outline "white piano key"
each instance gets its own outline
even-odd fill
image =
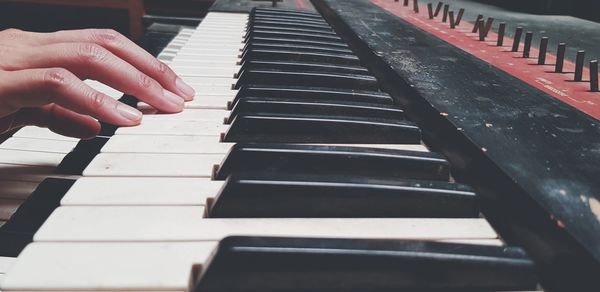
[[[234,97],[218,96],[211,96],[199,97],[197,93],[197,97],[193,100],[185,103],[185,109],[223,109],[223,110],[227,109],[227,105],[229,101]],[[143,102],[138,102],[137,107],[142,110],[149,109],[153,109],[153,107]]]
[[[46,152],[57,153],[67,153],[73,150],[73,148],[77,145],[77,141],[51,140],[47,139],[27,138],[15,137],[11,137],[5,141],[0,144],[0,149],[14,150],[29,151]]]
[[[233,47],[235,46],[223,48],[215,47],[191,47],[185,46],[185,50],[189,52],[202,53],[214,54],[215,53],[224,53],[228,54],[235,55],[239,54],[239,46]]]
[[[233,63],[215,64],[214,61],[206,60],[208,61],[200,60],[196,60],[192,61],[188,60],[181,60],[177,59],[171,63],[171,67],[175,69],[180,68],[191,68],[206,69],[207,72],[211,68],[218,70],[233,70],[237,72],[242,67]]]
[[[146,113],[143,117],[144,122],[155,121],[224,121],[224,119],[230,115],[230,111],[219,109],[188,109],[178,113],[173,114],[153,113]]]
[[[5,164],[27,165],[36,166],[41,166],[56,167],[61,162],[65,155],[64,153],[55,153],[45,152],[27,151],[0,149],[0,163]]]
[[[206,205],[207,199],[214,198],[223,185],[223,181],[213,181],[201,178],[156,178],[112,177],[108,178],[100,177],[84,177],[77,180],[61,201],[61,205],[65,206],[88,205],[104,206],[115,205],[135,205],[139,206],[162,205],[180,205],[197,206]]]
[[[157,59],[161,61],[166,64],[169,64],[170,62],[173,58],[174,57],[164,54],[159,54],[157,57]]]
[[[226,154],[234,143],[220,143],[220,136],[167,136],[145,135],[115,135],[105,144],[101,151],[104,153],[165,153],[198,154]],[[134,147],[131,145],[137,145]]]
[[[196,41],[201,42],[205,40],[220,40],[224,42],[238,41],[242,40],[245,34],[245,30],[240,30],[232,26],[228,27],[223,27],[222,29],[213,31],[214,30],[200,30],[196,33],[190,37],[190,41]]]
[[[103,93],[115,99],[120,99],[123,95],[123,93],[103,83],[93,80],[89,80],[89,79],[84,81],[85,83],[94,89]]]
[[[239,91],[234,89],[228,88],[217,88],[195,87],[196,93],[195,99],[186,103],[202,102],[203,99],[221,98],[227,101],[233,100]]]
[[[190,85],[196,92],[196,96],[194,97],[201,97],[204,95],[231,95],[231,92],[235,90],[232,89],[232,85],[222,84],[224,85],[216,85],[210,86],[198,84],[190,83],[187,85]]]
[[[193,52],[189,52],[182,50],[177,55],[179,61],[179,57],[184,57],[204,60],[208,60],[213,59],[217,62],[227,62],[235,64],[239,63],[242,60],[236,55],[232,55],[223,53],[223,54],[216,53],[212,54],[201,54]]]
[[[165,153],[198,154],[224,154],[228,153],[234,144],[220,142],[220,136],[179,136],[157,135],[115,135],[105,144],[101,151],[104,153]],[[378,148],[426,152],[430,151],[424,145],[418,144],[321,144],[319,145],[343,146],[369,148]],[[136,145],[134,148],[130,145]]]
[[[27,246],[2,282],[2,291],[165,291],[188,291],[191,280],[192,266],[199,264],[208,263],[216,249],[218,242],[180,242],[177,243],[34,243]]]
[[[173,62],[190,62],[190,65],[206,64],[209,65],[213,64],[216,65],[236,65],[236,64],[239,60],[239,58],[228,58],[224,59],[210,58],[205,58],[199,59],[197,55],[188,55],[190,56],[182,55],[176,55],[178,56],[174,58]]]
[[[172,68],[177,74],[181,76],[192,77],[206,77],[208,76],[226,78],[233,78],[233,75],[239,71],[239,66],[233,66],[220,68],[218,67],[192,67],[172,66]],[[238,67],[236,71],[235,67]]]
[[[186,76],[182,76],[181,78],[187,83],[191,85],[196,85],[208,87],[216,87],[227,86],[231,87],[231,85],[236,83],[238,79],[230,78],[220,78],[208,77]]]
[[[35,126],[25,126],[17,131],[17,132],[13,134],[13,137],[31,138],[46,139],[66,141],[79,141],[79,139],[71,137],[67,137],[53,132],[48,129]]]
[[[186,48],[193,49],[217,49],[222,48],[226,50],[230,51],[234,53],[238,52],[242,52],[239,50],[245,47],[243,43],[234,42],[236,43],[218,43],[214,44],[208,43],[201,42],[203,43],[195,43],[191,42],[186,45]],[[203,60],[199,60],[197,61],[201,61]]]
[[[160,120],[148,121],[143,120],[140,125],[132,127],[122,127],[116,130],[116,134],[120,135],[124,134],[137,135],[202,135],[200,136],[209,135],[219,135],[227,130],[229,126],[223,124],[223,121],[173,121],[166,123]],[[1,161],[1,155],[0,157],[0,163]]]
[[[277,218],[211,219],[203,218],[204,206],[119,206],[101,207],[79,206],[77,207],[58,207],[34,236],[34,241],[205,241],[219,240],[231,235],[336,238],[408,239],[432,240],[467,239],[494,239],[498,236],[484,219],[417,218],[392,218],[354,218]]]
[[[0,256],[0,274],[4,274],[7,273],[14,264],[17,258],[11,257]]]
[[[0,198],[9,199],[24,200],[28,198],[30,194],[34,191],[39,184],[38,182],[33,182],[10,180],[0,180]]]
[[[92,161],[83,172],[83,176],[114,176],[155,177],[200,177],[211,178],[213,171],[213,166],[222,162],[224,155],[220,154],[149,154],[127,153],[99,153]]]

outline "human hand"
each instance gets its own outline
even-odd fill
[[[90,79],[97,80],[127,94],[133,95],[162,112],[173,113],[182,111],[184,102],[192,99],[195,93],[193,89],[185,83],[167,66],[125,37],[112,30],[94,29],[37,33],[8,29],[0,32],[0,133],[26,125],[35,125],[48,128],[56,133],[81,138],[93,137],[100,131],[100,125],[98,120],[119,126],[132,126],[140,123],[142,115],[139,111],[89,87],[81,80]]]

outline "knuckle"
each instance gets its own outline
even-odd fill
[[[170,70],[168,66],[164,63],[160,61],[157,61],[157,69],[160,74],[164,74],[169,72]]]
[[[107,98],[107,96],[97,91],[92,91],[90,94],[90,104],[91,108],[98,108],[105,107],[109,101]]]
[[[43,74],[43,82],[49,87],[53,89],[58,89],[66,86],[71,78],[71,73],[65,69],[61,68],[52,68],[46,70]]]
[[[14,70],[13,65],[14,67],[14,62],[9,60],[5,57],[4,58],[0,58],[0,68],[3,69],[10,70]],[[10,56],[14,56],[14,52],[9,47],[1,46],[0,44],[0,56]]]
[[[123,36],[118,32],[112,29],[94,29],[91,35],[92,35],[93,39],[99,43],[104,44],[111,44],[113,45],[121,43],[124,36]]]
[[[17,40],[21,38],[24,33],[24,31],[17,29],[13,28],[9,28],[9,29],[4,30],[1,32],[3,37],[4,37],[10,40]]]
[[[90,43],[83,43],[78,45],[76,50],[77,54],[83,61],[88,63],[101,62],[105,60],[109,52],[101,46],[96,44]]]
[[[155,84],[155,81],[151,78],[145,74],[141,73],[138,76],[138,81],[140,86],[147,89],[148,88],[149,88]]]

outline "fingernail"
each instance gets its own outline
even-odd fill
[[[122,103],[118,103],[116,108],[120,115],[125,118],[131,121],[139,121],[142,117],[142,113],[136,109]]]
[[[171,103],[176,105],[180,107],[183,107],[184,103],[184,99],[181,97],[167,90],[163,89],[163,93],[166,100],[167,100]]]
[[[188,100],[194,99],[193,98],[195,94],[195,90],[192,87],[185,83],[182,79],[178,77],[176,80],[176,85],[177,89],[178,89],[185,94],[186,99],[189,98]]]

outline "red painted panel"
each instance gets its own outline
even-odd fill
[[[396,2],[389,0],[370,0],[375,4],[383,8],[410,23],[502,70],[570,105],[600,121],[600,92],[590,92],[589,83],[589,70],[584,67],[583,76],[583,82],[573,82],[575,64],[565,60],[563,73],[554,73],[555,55],[548,53],[546,59],[546,65],[537,65],[538,49],[531,47],[530,58],[523,58],[523,47],[524,33],[522,38],[519,52],[511,52],[512,39],[505,37],[503,47],[496,46],[497,34],[490,31],[485,41],[479,41],[479,33],[472,33],[473,24],[463,20],[455,29],[450,29],[449,23],[442,23],[442,10],[436,19],[429,19],[426,5],[420,5],[419,13],[415,13],[412,9],[412,4],[408,7],[402,6],[402,1]],[[557,48],[549,48],[548,51],[555,51]]]

